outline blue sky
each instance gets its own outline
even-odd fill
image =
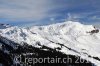
[[[79,21],[86,24],[93,24],[97,25],[100,24],[100,0],[0,0],[0,23],[7,23],[13,25],[23,26],[38,25],[43,25],[55,23],[60,22],[62,22],[66,20],[70,20]]]

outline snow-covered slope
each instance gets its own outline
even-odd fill
[[[100,44],[100,32],[92,32],[90,31],[97,30],[97,29],[93,27],[95,26],[89,25],[84,25],[78,22],[67,21],[67,22],[55,24],[50,25],[46,26],[34,26],[30,28],[25,28],[11,27],[4,29],[0,29],[0,35],[9,39],[13,41],[18,43],[23,44],[23,42],[29,43],[28,44],[33,46],[38,47],[40,48],[43,44],[44,45],[48,47],[55,49],[57,49],[57,50],[62,52],[66,54],[77,55],[84,59],[88,60],[95,64],[99,66],[100,64],[100,59],[99,61],[100,55],[100,48],[99,50]],[[42,45],[38,45],[37,43],[38,42]],[[56,48],[61,48],[59,49]],[[96,59],[97,58],[99,59]]]

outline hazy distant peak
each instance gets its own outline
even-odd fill
[[[11,25],[7,24],[0,23],[0,29],[4,29],[10,27],[10,26]]]

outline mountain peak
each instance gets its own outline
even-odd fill
[[[10,27],[10,26],[11,25],[7,24],[0,23],[0,29],[4,29]]]
[[[1,26],[7,28],[7,29],[4,29],[0,30],[0,35],[7,38],[8,39],[20,44],[23,45],[22,42],[24,42],[35,47],[39,47],[44,46],[49,47],[53,49],[57,48],[61,48],[61,50],[58,50],[66,54],[76,55],[80,55],[81,54],[81,57],[86,57],[84,58],[92,62],[97,64],[96,60],[97,61],[99,61],[98,62],[100,66],[100,61],[97,60],[96,59],[92,59],[96,61],[95,62],[91,61],[91,59],[89,58],[93,57],[97,57],[100,58],[100,50],[98,50],[100,47],[100,32],[95,28],[93,27],[95,26],[90,25],[86,25],[82,24],[79,22],[65,21],[67,22],[60,23],[44,26],[34,26],[30,28],[26,29],[26,28],[13,27],[9,28],[6,27],[10,27],[4,24],[1,24]],[[91,56],[92,57],[88,57],[89,56],[91,55]]]

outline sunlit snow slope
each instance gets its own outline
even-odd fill
[[[9,39],[18,43],[23,44],[21,43],[25,42],[33,46],[37,47],[41,48],[40,47],[44,45],[51,48],[56,49],[59,51],[60,51],[66,54],[77,55],[84,59],[88,60],[93,63],[97,65],[98,66],[100,65],[100,48],[99,50],[100,46],[100,32],[92,32],[90,31],[97,30],[97,29],[93,27],[95,26],[89,25],[84,25],[78,22],[67,21],[67,22],[55,24],[50,25],[46,26],[34,26],[30,28],[23,28],[15,27],[11,27],[4,29],[0,29],[0,35]],[[40,42],[41,45],[36,44],[36,42]],[[59,48],[61,49],[58,49]]]

